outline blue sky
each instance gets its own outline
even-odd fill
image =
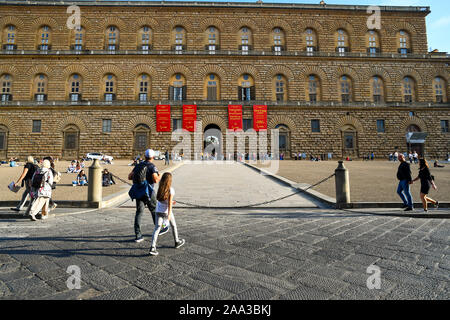
[[[450,37],[447,33],[448,29],[450,29],[450,1],[444,0],[394,0],[392,1],[384,0],[327,0],[325,2],[329,4],[340,4],[363,5],[377,5],[424,6],[430,6],[432,12],[427,18],[428,46],[433,49],[438,49],[441,51],[450,52]],[[267,3],[309,3],[318,4],[321,0],[299,0],[263,0]],[[237,1],[229,0],[210,0],[208,1],[223,2],[256,2],[256,0],[241,0]]]

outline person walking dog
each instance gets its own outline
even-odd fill
[[[410,186],[413,182],[412,180],[410,166],[405,160],[404,155],[400,153],[398,156],[398,159],[400,162],[397,173],[397,178],[399,182],[397,190],[397,193],[400,197],[404,203],[403,208],[405,208],[405,211],[414,211],[412,196],[410,190]]]
[[[177,227],[174,215],[172,209],[174,203],[173,199],[175,194],[175,190],[171,187],[172,183],[172,174],[168,172],[164,173],[160,182],[158,192],[156,198],[157,198],[156,217],[157,218],[154,231],[153,233],[152,242],[150,250],[150,255],[155,256],[159,254],[156,249],[157,240],[161,230],[164,220],[168,220],[172,228],[172,231],[175,243],[176,250],[185,244],[185,239],[179,239]]]

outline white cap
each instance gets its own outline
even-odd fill
[[[155,154],[154,150],[151,149],[147,149],[145,152],[145,157],[149,159],[150,159],[155,157]]]

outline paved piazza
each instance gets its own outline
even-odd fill
[[[449,219],[427,219],[373,215],[363,212],[341,211],[323,208],[264,208],[240,210],[226,209],[194,209],[178,208],[175,212],[180,236],[186,239],[186,246],[173,250],[173,239],[170,233],[161,236],[158,242],[159,257],[150,257],[148,253],[153,225],[149,213],[143,218],[144,242],[135,244],[133,230],[134,210],[127,202],[123,207],[98,210],[56,209],[56,216],[45,221],[32,222],[24,219],[0,220],[0,299],[155,299],[160,300],[183,299],[248,299],[252,300],[275,299],[449,299],[450,250],[449,246],[450,224]],[[289,194],[291,190],[280,185],[276,188],[272,180],[242,166],[213,166],[208,168],[201,166],[184,166],[174,172],[175,188],[180,198],[191,196],[199,201],[207,201],[208,197],[218,195],[221,205],[238,203]],[[69,290],[66,282],[71,275],[66,272],[68,266],[78,266],[81,271],[81,288]],[[371,264],[380,268],[381,289],[368,289],[366,280],[374,274],[366,272]],[[234,175],[234,189],[227,184],[226,177]],[[212,184],[214,170],[223,183]],[[256,179],[255,189],[250,192],[248,188],[252,184],[249,179]],[[203,186],[198,180],[202,170],[205,175]],[[199,175],[192,180],[188,173]],[[0,215],[9,211],[5,208],[0,210]],[[265,188],[267,194],[257,193]],[[307,199],[298,199],[306,203]]]

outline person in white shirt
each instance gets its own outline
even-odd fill
[[[52,192],[53,178],[54,180],[53,174],[50,168],[51,164],[49,160],[44,160],[42,168],[37,170],[34,174],[32,180],[31,190],[32,198],[36,200],[32,203],[30,211],[31,220],[36,221],[36,214],[42,209],[42,219],[46,219],[48,215],[49,202],[51,197]],[[42,177],[38,182],[38,176]],[[35,183],[39,183],[39,185],[35,185]]]
[[[153,233],[152,242],[150,250],[150,254],[155,256],[159,254],[156,249],[157,240],[164,221],[167,220],[169,221],[172,228],[172,232],[174,237],[175,245],[176,250],[185,244],[185,239],[179,239],[178,234],[177,227],[174,215],[172,211],[172,207],[174,203],[173,199],[175,194],[175,190],[171,187],[172,183],[172,174],[168,172],[163,174],[160,182],[157,194],[156,219],[155,228]]]

